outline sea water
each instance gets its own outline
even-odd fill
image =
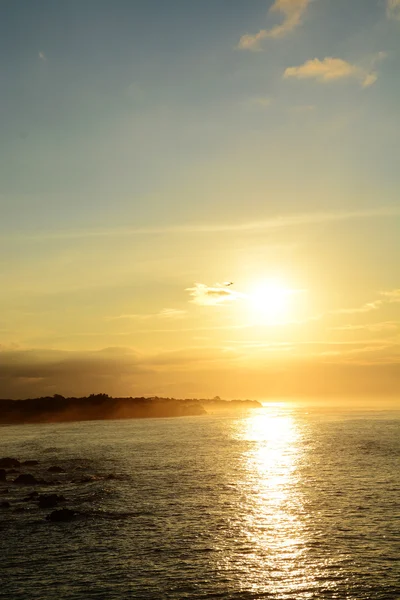
[[[13,600],[106,599],[239,599],[310,600],[314,599],[381,600],[400,600],[400,412],[330,413],[307,412],[285,405],[275,405],[236,415],[0,427],[0,456],[40,460],[40,466],[24,469],[54,483],[50,486],[38,486],[40,492],[65,494],[67,507],[77,511],[74,521],[56,524],[45,520],[49,512],[22,500],[33,488],[23,489],[10,482],[0,485],[0,501],[9,501],[11,506],[0,510],[0,598]],[[64,467],[66,473],[51,476],[46,470],[55,464]]]

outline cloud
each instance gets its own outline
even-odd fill
[[[395,290],[386,291],[382,291],[381,290],[380,295],[384,297],[385,301],[391,303],[395,303],[400,302],[400,289],[393,289]]]
[[[129,320],[136,320],[138,321],[147,320],[154,317],[156,315],[154,314],[129,313],[124,313],[116,316],[106,317],[105,316],[105,320],[109,321],[122,320],[126,319]]]
[[[365,78],[362,83],[362,85],[364,88],[369,87],[375,83],[377,81],[378,77],[377,73],[369,73],[369,74],[365,76]]]
[[[400,0],[387,0],[387,6],[386,10],[387,16],[389,19],[400,20]]]
[[[321,352],[320,357],[336,357],[345,361],[346,361],[350,358],[355,359],[362,363],[365,362],[365,358],[361,355],[368,354],[373,355],[372,363],[381,361],[384,362],[387,360],[386,355],[387,351],[394,349],[398,350],[398,345],[385,342],[373,342],[366,343],[369,345],[359,344],[355,344],[353,348],[349,345],[348,349],[343,345],[337,345],[339,346],[337,350],[333,349],[329,349]]]
[[[222,348],[204,347],[185,348],[177,351],[148,354],[138,354],[130,348],[119,347],[87,352],[42,350],[0,350],[0,386],[2,398],[23,398],[60,393],[66,396],[83,395],[103,392],[115,395],[161,395],[170,380],[178,379],[181,373],[185,374],[190,366],[193,375],[199,371],[212,370],[216,368],[228,368],[232,361],[236,360],[238,355],[234,351]]]
[[[383,302],[382,300],[375,300],[377,301],[367,303],[361,306],[362,307],[340,309],[333,312],[329,314],[352,314],[367,313],[379,309]]]
[[[126,319],[129,320],[144,321],[157,318],[164,319],[172,320],[181,319],[185,317],[187,313],[185,310],[181,310],[170,308],[163,308],[160,312],[156,313],[130,313],[118,315],[119,316],[106,317],[106,321],[122,320]]]
[[[323,83],[327,83],[351,78],[359,81],[362,87],[369,87],[375,83],[378,77],[376,71],[369,71],[355,64],[352,64],[340,58],[326,57],[322,61],[317,58],[306,61],[303,65],[287,68],[284,73],[284,78],[313,79]],[[379,53],[379,56],[374,59],[374,63],[379,59],[384,58],[383,53]]]
[[[96,352],[75,352],[44,350],[25,350],[0,352],[0,385],[2,397],[20,398],[59,393],[67,395],[98,393],[105,390],[109,393],[116,393],[123,382],[129,380],[134,390],[134,380],[147,371],[146,367],[141,367],[138,362],[138,355],[128,348],[107,348]]]
[[[260,30],[258,33],[253,35],[249,34],[243,35],[240,40],[238,47],[245,50],[258,50],[262,41],[268,38],[276,39],[284,36],[292,31],[301,24],[303,16],[309,5],[312,0],[276,0],[270,9],[269,13],[280,13],[283,17],[283,22],[269,30],[265,29]]]
[[[198,305],[205,306],[216,306],[241,300],[251,299],[252,296],[247,293],[240,292],[229,287],[225,284],[216,283],[214,286],[209,286],[201,283],[197,283],[192,287],[186,289],[186,290],[192,298],[191,302]],[[283,302],[283,296],[287,296],[302,293],[306,290],[288,290],[290,289],[281,292],[282,300]],[[237,328],[243,328],[252,327],[252,325],[242,325]],[[228,329],[235,329],[231,325]]]
[[[394,217],[400,216],[400,206],[387,206],[376,208],[370,208],[355,210],[344,210],[309,213],[297,213],[285,215],[280,215],[255,221],[231,223],[227,222],[217,223],[171,225],[171,226],[113,228],[96,230],[57,231],[34,234],[0,234],[0,239],[26,242],[47,240],[97,238],[108,238],[139,235],[173,235],[227,233],[235,233],[259,231],[297,226],[318,224],[359,219]]]
[[[0,381],[2,398],[22,398],[56,394],[71,395],[83,395],[102,392],[118,396],[147,396],[212,397],[217,394],[225,398],[251,397],[266,398],[308,396],[322,397],[325,405],[329,394],[347,399],[351,396],[377,395],[380,403],[385,394],[393,395],[400,393],[400,345],[368,342],[333,346],[323,343],[304,345],[304,352],[295,357],[280,351],[278,360],[271,360],[271,352],[261,353],[258,358],[246,349],[234,351],[225,348],[207,347],[184,348],[178,351],[149,355],[140,355],[127,348],[109,348],[95,352],[59,352],[48,350],[20,350],[0,352]]]
[[[218,283],[213,286],[207,286],[206,284],[196,283],[193,287],[185,289],[187,290],[192,298],[191,302],[203,306],[214,306],[235,301],[244,296],[243,295],[223,285]]]
[[[329,328],[333,331],[362,331],[375,332],[390,331],[394,331],[398,330],[400,326],[400,322],[394,321],[384,321],[386,322],[371,323],[367,324],[355,325],[346,325]]]
[[[240,356],[238,352],[234,349],[210,347],[207,346],[203,347],[199,347],[185,348],[178,350],[161,352],[157,354],[143,358],[145,362],[146,366],[157,369],[168,369],[172,367],[179,369],[186,369],[188,365],[192,365],[196,369],[206,366],[214,366],[219,363],[228,361],[237,360]]]
[[[44,52],[43,51],[39,51],[38,55],[39,59],[45,62],[46,60],[47,62],[47,58]]]
[[[272,101],[272,98],[267,96],[257,96],[259,97],[254,97],[249,99],[248,104],[249,106],[261,108],[267,108],[271,105]]]
[[[76,352],[45,350],[26,350],[14,351],[10,350],[1,352],[0,380],[6,375],[10,375],[16,378],[43,379],[63,376],[73,370],[77,376],[101,375],[101,365],[106,365],[110,370],[120,374],[131,372],[133,365],[137,363],[137,355],[131,350],[124,348],[106,348],[100,351],[83,353]]]
[[[157,316],[160,318],[171,320],[181,319],[185,317],[186,315],[187,314],[185,310],[181,310],[170,308],[165,308],[160,311]]]
[[[351,308],[346,308],[334,310],[327,313],[331,315],[338,314],[359,314],[368,313],[379,309],[388,304],[400,303],[400,289],[396,289],[392,290],[381,291],[377,294],[381,297],[371,302],[366,303],[359,307]]]

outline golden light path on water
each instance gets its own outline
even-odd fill
[[[243,457],[243,469],[241,469],[242,503],[240,510],[241,522],[237,524],[248,541],[242,557],[243,589],[256,593],[271,592],[278,598],[286,598],[286,594],[297,590],[305,599],[315,585],[316,565],[308,565],[305,557],[307,542],[307,518],[302,502],[302,495],[298,472],[300,467],[306,459],[301,429],[294,415],[286,408],[277,405],[259,410],[257,414],[237,422],[237,437],[248,444]]]
[[[24,600],[59,600],[61,588],[70,599],[92,597],[119,600],[127,598],[185,600],[192,599],[257,600],[400,600],[398,561],[399,417],[390,418],[385,414],[305,412],[300,406],[283,404],[227,415],[216,414],[178,419],[120,420],[5,427],[1,430],[0,455],[40,460],[34,473],[57,486],[51,489],[67,498],[67,507],[78,512],[72,523],[47,523],[48,510],[26,500],[27,490],[11,483],[14,477],[0,483],[1,499],[11,504],[0,511],[1,597]],[[49,467],[60,464],[66,472],[51,479]],[[49,486],[34,486],[42,494],[48,494]]]

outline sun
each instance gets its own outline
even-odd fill
[[[291,301],[294,291],[276,281],[265,281],[255,285],[249,292],[248,297],[249,309],[252,315],[253,320],[260,324],[273,325],[277,325],[285,323],[290,317],[291,305]]]

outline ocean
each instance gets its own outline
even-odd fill
[[[40,465],[22,469],[48,482],[35,487],[41,492],[64,494],[65,506],[77,512],[72,522],[54,523],[45,519],[51,510],[38,508],[36,501],[23,501],[34,488],[12,484],[17,474],[9,474],[7,483],[0,483],[0,502],[9,502],[9,508],[0,508],[0,598],[10,600],[105,599],[234,599],[311,600],[315,599],[378,600],[400,600],[400,412],[329,412],[307,411],[291,405],[275,404],[241,414],[157,419],[12,426],[0,427],[0,457],[11,456],[20,460],[37,459]],[[55,474],[47,472],[50,466],[60,466],[66,472]]]

